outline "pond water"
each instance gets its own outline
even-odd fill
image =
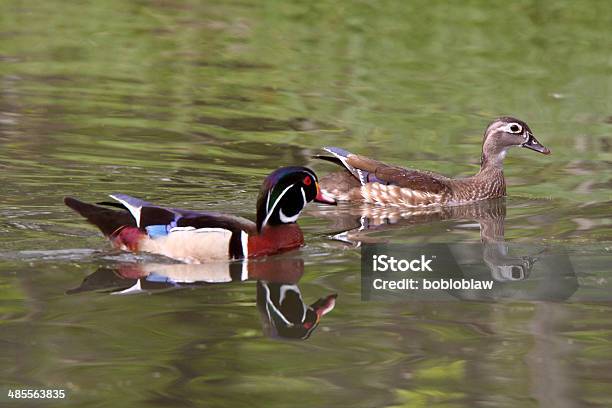
[[[27,2],[8,0],[0,3],[0,326],[0,402],[33,407],[36,402],[8,400],[6,389],[63,388],[68,395],[61,405],[84,406],[330,407],[612,406],[612,151],[612,66],[611,62],[612,14],[607,2],[475,1],[465,5],[424,2],[264,2],[132,1]],[[122,192],[163,204],[195,209],[218,210],[253,218],[260,181],[280,165],[306,164],[324,175],[334,167],[311,159],[321,146],[332,145],[394,163],[458,176],[477,172],[482,134],[489,120],[506,113],[526,120],[539,140],[553,151],[548,157],[521,148],[510,151],[505,168],[509,197],[498,203],[494,218],[484,220],[472,214],[391,214],[351,204],[332,208],[311,205],[299,221],[308,244],[301,250],[262,261],[248,281],[219,283],[206,271],[179,270],[163,258],[114,252],[98,232],[61,203],[65,195],[98,202],[111,192]],[[441,243],[476,247],[463,251],[467,259],[499,271],[499,262],[524,262],[522,255],[508,260],[503,246],[545,251],[548,261],[533,264],[549,266],[543,286],[561,263],[572,265],[574,274],[560,297],[541,299],[506,290],[487,300],[461,296],[452,301],[361,301],[360,242]],[[288,330],[286,324],[304,316],[309,325]],[[490,247],[486,232],[490,226],[498,232]],[[112,295],[131,289],[145,293]],[[291,302],[279,304],[281,291]],[[192,280],[171,278],[193,273]]]

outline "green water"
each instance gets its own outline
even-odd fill
[[[433,2],[139,1],[5,1],[0,2],[0,339],[0,390],[64,388],[68,396],[60,405],[85,406],[330,407],[612,406],[612,309],[608,301],[591,302],[590,294],[612,294],[612,136],[612,6],[605,1]],[[483,129],[492,118],[508,113],[527,121],[538,139],[554,152],[548,157],[523,149],[510,150],[505,169],[509,195],[501,218],[506,242],[566,251],[576,273],[577,291],[561,301],[531,301],[520,298],[482,302],[361,302],[358,247],[328,238],[344,229],[359,227],[361,215],[371,218],[371,229],[359,232],[359,239],[394,242],[481,243],[479,223],[458,218],[434,219],[369,214],[368,209],[344,205],[335,210],[312,205],[300,219],[308,246],[292,254],[303,302],[309,305],[336,292],[336,304],[305,341],[272,336],[257,303],[257,282],[191,285],[173,290],[161,284],[144,294],[120,296],[108,294],[132,286],[117,275],[122,265],[160,261],[113,251],[98,232],[61,204],[65,194],[96,202],[117,191],[178,207],[223,211],[251,217],[261,179],[280,165],[307,164],[323,175],[334,167],[311,159],[321,146],[334,145],[394,163],[460,176],[477,172]],[[35,406],[34,401],[18,402],[0,395],[1,404]]]

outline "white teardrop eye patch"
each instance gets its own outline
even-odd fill
[[[520,133],[523,131],[523,127],[520,124],[516,123],[510,123],[505,126],[501,129],[509,133],[519,134]]]

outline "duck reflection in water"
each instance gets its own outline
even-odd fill
[[[364,244],[387,244],[391,242],[385,237],[381,237],[381,232],[396,232],[403,228],[416,227],[431,224],[435,234],[439,227],[435,222],[446,221],[457,221],[453,229],[457,229],[475,226],[470,221],[476,221],[480,231],[481,244],[449,242],[448,246],[460,269],[456,274],[443,271],[444,277],[457,278],[491,279],[494,283],[493,290],[451,290],[453,296],[468,299],[495,299],[506,298],[517,299],[562,300],[569,298],[578,288],[577,279],[567,255],[562,248],[540,247],[530,244],[510,243],[505,240],[505,230],[506,206],[505,197],[458,206],[423,208],[400,208],[375,206],[367,204],[357,206],[341,207],[333,211],[321,211],[318,215],[332,219],[332,229],[339,232],[333,235],[333,239],[357,246]],[[532,276],[533,271],[537,271],[536,276]],[[448,230],[442,230],[446,236]]]
[[[304,261],[300,258],[279,256],[254,261],[216,262],[197,264],[129,263],[101,267],[82,281],[81,285],[76,288],[68,290],[68,295],[91,291],[106,292],[113,294],[132,294],[204,285],[246,282],[256,280],[256,303],[261,316],[264,335],[275,338],[307,339],[318,326],[322,317],[334,308],[337,295],[331,294],[319,299],[310,305],[304,302],[298,283],[304,272]]]

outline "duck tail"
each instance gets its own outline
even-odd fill
[[[324,160],[331,161],[337,163],[346,168],[362,185],[366,183],[368,178],[368,173],[360,169],[353,167],[348,161],[351,156],[356,156],[351,153],[341,148],[337,147],[323,147],[323,151],[324,150],[332,154],[334,156]]]
[[[319,155],[315,155],[314,158],[322,160],[331,162],[341,166],[352,172],[353,172],[353,168],[347,164],[347,159],[351,153],[341,148],[337,147],[324,147],[321,149],[331,154],[334,156]]]
[[[85,218],[92,224],[99,228],[102,233],[106,236],[109,236],[124,226],[131,226],[136,227],[135,220],[127,210],[115,210],[92,204],[86,203],[71,197],[65,197],[64,200],[65,205],[66,205]]]
[[[344,166],[344,165],[341,160],[336,157],[332,156],[320,155],[313,155],[312,157],[316,159],[327,161],[333,163],[337,165]]]

